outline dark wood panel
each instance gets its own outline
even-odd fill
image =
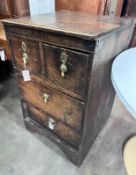
[[[19,0],[21,1],[15,0],[1,0],[0,3],[0,16],[1,14],[2,18],[15,17],[27,16],[30,15],[29,6],[29,1],[27,0]]]
[[[52,117],[52,116],[48,114],[43,112],[37,108],[33,107],[32,105],[28,105],[29,113],[30,117],[39,123],[43,126],[47,128],[52,132],[56,134],[56,135],[60,137],[65,141],[67,141],[70,145],[71,143],[74,147],[78,148],[80,140],[80,135],[75,131],[71,129],[67,126],[65,125],[61,122],[53,118]],[[54,123],[53,124],[53,128],[50,129],[49,123],[51,119]]]
[[[12,16],[10,2],[10,0],[1,0],[0,3],[0,14],[3,18],[7,18]]]
[[[21,67],[22,70],[26,69],[25,68],[29,70],[31,74],[32,73],[35,73],[41,75],[42,75],[43,70],[42,69],[42,63],[39,52],[39,43],[29,39],[29,40],[25,38],[17,36],[18,37],[15,37],[11,35],[9,37],[9,41],[11,49],[13,54],[13,58],[14,64],[20,67]],[[23,56],[22,45],[23,41],[25,43],[26,47],[26,53],[28,58],[27,61],[26,65],[24,66]]]
[[[81,159],[86,156],[87,153],[94,140],[97,136],[107,120],[109,118],[113,103],[114,102],[115,92],[112,85],[111,80],[111,69],[112,63],[116,56],[121,52],[127,49],[129,46],[131,39],[134,27],[134,23],[133,26],[125,28],[126,29],[119,32],[115,32],[109,37],[100,39],[99,42],[98,46],[96,50],[96,54],[94,56],[93,65],[91,73],[91,79],[89,88],[88,92],[89,92],[88,96],[86,112],[84,115],[84,119],[83,130],[84,131],[81,143],[82,146],[80,147],[82,151],[81,156],[82,154]],[[109,45],[110,43],[110,47],[109,49]]]
[[[45,78],[44,76],[40,76],[37,74],[31,72],[30,74],[31,78],[32,81],[37,82],[42,86],[44,86],[46,83],[46,86],[54,89],[65,94],[77,99],[81,101],[83,101],[83,100],[79,94],[78,96],[78,94],[64,88],[60,86],[58,86],[54,83],[51,82],[46,79]],[[15,64],[14,66],[14,70],[15,72],[17,77],[20,77],[20,79],[23,79],[22,70],[21,68],[16,66]]]
[[[10,2],[12,17],[18,18],[16,17],[29,16],[30,15],[29,4],[29,0],[19,0],[21,1],[15,0],[9,0],[12,2]]]
[[[86,87],[87,78],[88,70],[88,66],[92,67],[89,64],[89,55],[78,52],[73,51],[59,47],[52,46],[50,45],[44,44],[43,46],[44,50],[45,70],[46,70],[47,80],[52,82],[53,83],[66,89],[74,92],[78,94],[84,99]],[[61,67],[62,66],[66,67],[66,72],[64,72],[64,77],[62,77],[63,70],[62,72]],[[67,59],[65,64],[63,64],[63,59]],[[84,67],[84,69],[81,68]]]
[[[41,28],[41,30],[47,32],[51,32],[65,35],[70,36],[76,36],[76,37],[88,40],[94,40],[99,37],[106,34],[111,33],[116,30],[121,31],[119,30],[123,28],[126,26],[131,25],[132,21],[119,18],[118,17],[112,18],[109,16],[102,16],[104,17],[80,13],[65,11],[59,11],[58,13],[54,13],[42,15],[34,15],[34,16],[17,19],[11,19],[5,20],[4,19],[5,23],[11,23],[15,25],[13,26],[18,26],[18,25],[26,28],[37,29],[37,30]]]
[[[31,81],[27,82],[22,81],[21,70],[16,66],[17,77],[19,74],[18,82],[21,100],[25,101],[22,105],[25,123],[28,128],[43,134],[57,143],[71,160],[78,165],[81,164],[89,150],[89,149],[109,117],[114,99],[115,93],[111,83],[111,66],[114,59],[119,53],[128,48],[132,35],[135,23],[135,22],[129,19],[125,19],[104,17],[93,17],[89,15],[73,12],[66,12],[65,11],[52,14],[48,14],[30,18],[26,18],[15,20],[5,20],[4,23],[8,38],[11,34],[15,39],[19,35],[28,40],[32,40],[36,43],[39,42],[39,52],[41,60],[43,61],[41,66],[43,66],[45,61],[45,80],[37,74],[31,74]],[[58,62],[60,55],[64,51],[69,55],[70,63],[69,68],[71,67],[74,71],[69,74],[72,78],[65,82],[60,80],[60,62]],[[48,127],[52,130],[53,125],[49,125],[49,122],[54,123],[54,119],[56,124],[60,124],[55,132],[49,130]],[[86,87],[85,99],[83,99],[78,95],[84,93],[78,89],[83,87],[82,86]],[[85,80],[82,80],[81,74],[83,74]],[[88,64],[88,70],[86,73],[87,65]],[[68,140],[64,142],[65,138]],[[68,85],[64,87],[66,83]],[[68,78],[68,73],[66,79]]]
[[[126,11],[125,15],[128,16],[136,16],[136,0],[128,0],[128,5],[127,3]]]
[[[27,129],[32,132],[32,133],[37,132],[42,135],[47,137],[49,139],[56,143],[65,153],[66,155],[72,159],[74,160],[71,160],[77,164],[79,157],[79,150],[74,148],[74,147],[69,144],[56,135],[49,131],[51,130],[47,129],[45,128],[47,127],[43,127],[37,122],[36,122],[29,117],[28,110],[28,106],[25,102],[21,100],[22,111],[23,111],[25,125]]]
[[[76,50],[77,50],[85,52],[94,52],[95,46],[95,41],[89,40],[84,40],[76,37],[72,37],[63,35],[58,35],[60,34],[53,32],[49,32],[41,31],[40,30],[40,35],[38,30],[36,30],[27,28],[18,26],[10,26],[10,28],[5,25],[5,29],[7,32],[7,36],[9,35],[13,35],[13,37],[17,37],[17,35],[27,37],[26,38],[32,39],[36,41],[40,41],[46,43],[55,45],[60,46],[71,49]],[[14,35],[15,33],[16,35]]]
[[[19,81],[19,83],[20,93],[23,98],[26,101],[33,104],[35,106],[40,108],[44,112],[49,114],[55,118],[62,121],[72,127],[79,131],[81,130],[81,125],[83,113],[83,110],[84,104],[74,99],[56,91],[54,91],[49,88],[40,86],[35,83],[29,82]],[[49,96],[47,102],[45,102],[43,96],[45,93]]]

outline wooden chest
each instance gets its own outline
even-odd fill
[[[131,39],[134,26],[134,22],[129,19],[112,18],[99,16],[100,17],[75,12],[61,11],[54,14],[49,14],[17,19],[5,20],[3,21],[9,43],[12,51],[14,68],[16,73],[24,119],[27,128],[33,131],[37,131],[57,143],[73,163],[80,165],[87,154],[92,144],[109,117],[115,94],[111,84],[110,75],[112,62],[116,55],[127,48]],[[23,76],[22,71],[28,74]]]

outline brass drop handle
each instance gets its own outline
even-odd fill
[[[28,56],[26,52],[27,51],[27,47],[25,42],[22,42],[22,53],[24,66],[27,64]]]
[[[67,66],[66,66],[68,55],[64,52],[62,52],[61,57],[61,63],[60,67],[61,71],[61,76],[64,77],[65,77],[65,73],[67,72]]]
[[[67,66],[65,64],[61,64],[61,68],[60,66],[61,70],[61,76],[64,77],[65,77],[65,72],[67,72]]]
[[[23,56],[23,62],[25,66],[27,63],[28,57],[26,53],[24,51]]]
[[[46,104],[48,102],[49,96],[47,93],[44,93],[43,96],[43,100]]]

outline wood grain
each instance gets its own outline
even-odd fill
[[[89,151],[89,149],[100,132],[109,117],[115,94],[111,81],[111,68],[113,60],[119,53],[128,48],[132,35],[135,23],[132,19],[126,19],[103,17],[97,17],[80,13],[63,11],[52,14],[42,15],[29,18],[23,18],[16,20],[5,20],[4,23],[5,28],[9,42],[11,36],[16,38],[12,39],[15,46],[10,41],[10,45],[13,51],[13,55],[16,54],[15,48],[18,48],[18,44],[23,38],[30,46],[28,54],[32,57],[33,63],[35,64],[34,60],[37,59],[42,71],[43,77],[41,77],[39,71],[31,74],[31,81],[27,82],[24,82],[21,74],[21,67],[14,63],[16,70],[18,84],[20,92],[20,96],[24,117],[26,127],[32,130],[44,135],[52,140],[59,145],[71,161],[78,165],[80,165]],[[65,51],[68,55],[68,71],[65,79],[60,79],[60,64],[59,59],[62,52]],[[53,132],[48,129],[48,121],[50,117],[56,121],[56,127]],[[46,104],[42,98],[43,93],[47,93],[49,97]],[[20,59],[19,53],[17,52],[16,62],[20,63],[19,59]]]
[[[11,35],[9,38],[9,42],[11,47],[12,47],[13,59],[15,65],[21,67],[22,70],[26,69],[25,68],[29,70],[31,74],[32,73],[36,73],[40,75],[42,74],[41,60],[39,54],[39,43],[37,42],[32,41],[34,40],[29,40],[25,38],[21,37],[15,37]],[[22,47],[22,43],[23,41],[26,45],[27,49],[26,51],[28,58],[27,62],[26,67],[24,67],[23,58]]]
[[[94,14],[96,15],[98,13],[99,3],[100,0],[92,0],[94,1],[86,0],[57,0],[55,1],[56,9],[57,10],[65,10],[63,9],[68,10],[77,11],[87,13]]]
[[[36,29],[40,28],[42,31],[46,31],[56,33],[63,34],[71,36],[75,36],[87,39],[87,40],[92,39],[94,39],[106,34],[115,31],[113,30],[118,30],[118,31],[122,28],[131,24],[132,23],[131,19],[127,19],[127,20],[116,17],[117,18],[112,18],[108,16],[95,16],[87,14],[65,11],[60,11],[56,13],[47,14],[43,15],[38,15],[30,17],[23,17],[19,19],[13,19],[3,20],[3,22],[11,24],[13,24],[16,26],[24,26],[27,28]]]
[[[51,89],[46,87],[42,87],[35,83],[29,82],[25,82],[22,80],[23,81],[19,81],[19,83],[20,93],[23,98],[26,101],[40,108],[44,112],[49,114],[55,118],[62,121],[72,127],[79,131],[81,130],[82,119],[83,113],[83,107],[84,105],[76,100],[65,95],[52,90]],[[43,94],[46,93],[49,95],[49,99],[47,103],[45,103],[43,99]]]
[[[0,15],[4,18],[8,18],[12,16],[10,4],[10,0],[4,0],[0,1]]]
[[[52,46],[50,45],[44,44],[44,51],[45,69],[47,77],[47,80],[52,82],[53,83],[66,89],[72,91],[76,93],[82,97],[82,99],[84,99],[86,87],[86,84],[87,80],[89,55],[78,52],[73,51],[65,49],[63,49],[59,47]],[[61,60],[61,54],[64,53],[68,56],[67,59],[66,65],[67,69],[67,72],[65,73],[65,77],[62,77],[60,67],[62,63]],[[81,68],[84,67],[84,69]]]
[[[28,16],[30,15],[29,2],[29,0],[20,0],[22,1],[14,0],[9,0],[11,1],[10,4],[12,13],[12,17],[17,18],[17,17]]]
[[[48,123],[50,118],[51,118],[53,117],[49,114],[43,112],[39,109],[32,106],[33,105],[28,105],[29,111],[27,112],[31,115],[28,115],[33,119],[39,123],[43,126],[47,128],[52,132],[56,134],[56,135],[60,137],[64,140],[68,142],[68,143],[73,145],[74,147],[78,148],[79,146],[80,139],[80,135],[75,131],[71,129],[67,126],[65,125],[61,122],[60,121],[53,118],[54,122],[55,120],[55,125],[53,130],[49,129]]]

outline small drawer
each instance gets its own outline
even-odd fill
[[[84,103],[81,102],[73,98],[59,92],[46,87],[44,87],[38,84],[31,81],[29,82],[20,81],[19,83],[20,93],[23,99],[28,102],[42,110],[44,112],[50,115],[66,124],[70,127],[78,131],[82,130],[81,129],[83,112],[84,108]]]
[[[41,125],[47,128],[51,131],[56,135],[73,146],[77,148],[78,148],[80,140],[80,136],[79,133],[78,133],[67,126],[63,124],[63,123],[58,120],[57,120],[50,115],[38,109],[31,105],[28,105],[29,115],[32,119],[36,121]]]
[[[11,35],[9,35],[9,41],[13,56],[13,60],[15,65],[19,67],[21,67],[21,69],[25,69],[25,68],[29,70],[30,72],[35,73],[39,75],[43,74],[42,73],[42,62],[40,57],[39,48],[39,43],[35,41],[21,37],[17,36],[15,37]]]
[[[84,53],[74,51],[58,47],[50,45],[44,44],[43,47],[44,56],[45,64],[45,68],[47,81],[49,81],[54,84],[63,88],[67,90],[75,93],[81,96],[81,99],[84,99],[86,87],[88,71],[89,59],[89,55]]]

